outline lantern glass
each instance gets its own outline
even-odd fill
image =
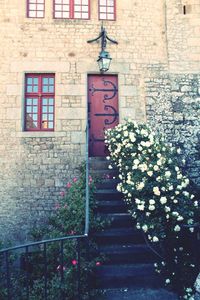
[[[109,70],[111,61],[112,59],[109,54],[108,52],[103,50],[102,52],[101,50],[99,57],[97,61],[98,63],[100,72],[105,72]]]

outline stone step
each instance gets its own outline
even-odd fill
[[[111,199],[118,200],[123,199],[123,194],[119,192],[115,189],[98,189],[98,190],[94,192],[94,196],[96,200],[113,200]]]
[[[91,168],[90,173],[90,175],[100,179],[114,179],[118,178],[118,171],[114,169],[109,170],[111,169],[92,170]]]
[[[158,260],[158,257],[149,249],[147,245],[143,244],[124,244],[120,245],[106,245],[108,246],[103,245],[99,247],[99,249],[100,253],[104,254],[107,259],[106,261],[106,265],[109,264],[131,264],[136,263],[134,264],[145,263],[153,263]]]
[[[116,189],[118,183],[120,182],[119,179],[103,179],[102,181],[96,184],[96,188],[99,189]]]
[[[135,288],[137,287],[148,288],[146,287],[156,288],[160,287],[161,283],[161,279],[155,272],[153,264],[123,264],[119,265],[101,265],[96,268],[96,272],[97,284],[99,288],[114,288],[134,286]]]
[[[152,289],[148,288],[141,288],[139,289],[132,287],[128,288],[124,288],[118,289],[120,288],[113,289],[101,290],[101,295],[96,298],[95,300],[178,300],[178,296],[175,294],[163,288]]]
[[[109,161],[105,160],[89,160],[89,166],[90,170],[103,170],[101,169],[105,170],[105,169],[107,170],[110,164],[111,166],[111,163]]]
[[[103,213],[96,215],[98,216],[103,220],[107,222],[109,227],[129,227],[133,226],[135,222],[129,213],[115,213],[111,212],[113,213]]]
[[[135,230],[134,228],[130,227],[131,228],[127,228],[121,227],[123,228],[109,228],[102,231],[94,234],[94,237],[96,241],[99,246],[104,245],[113,245],[113,244],[117,245],[130,244],[130,243],[137,244],[142,244],[144,243],[144,239],[143,236],[139,230]]]
[[[96,202],[97,206],[96,209],[96,213],[127,213],[127,207],[125,203],[121,200],[99,200],[97,201]]]

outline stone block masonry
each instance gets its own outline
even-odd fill
[[[60,191],[65,189],[66,182],[78,173],[77,166],[84,160],[85,134],[87,115],[87,74],[100,74],[96,61],[100,48],[99,43],[87,44],[87,40],[94,38],[99,34],[102,21],[98,19],[98,0],[91,0],[91,16],[89,20],[53,19],[53,0],[45,0],[45,18],[26,18],[26,0],[0,0],[0,84],[0,240],[24,241],[29,238],[26,234],[30,228],[45,220],[58,200]],[[116,20],[103,22],[109,36],[119,41],[118,45],[108,44],[107,49],[113,58],[109,74],[118,74],[119,98],[119,113],[120,121],[129,116],[139,122],[148,121],[161,130],[175,143],[179,143],[186,153],[192,176],[196,181],[199,163],[198,152],[195,147],[198,143],[199,113],[197,106],[199,102],[199,76],[200,64],[199,27],[198,0],[190,0],[192,6],[187,15],[183,15],[181,0],[116,0],[117,4]],[[24,132],[24,79],[26,73],[55,73],[55,132]]]
[[[164,135],[167,140],[182,149],[183,158],[186,159],[186,169],[189,177],[193,179],[196,184],[200,185],[200,88],[200,74],[186,74],[182,75],[178,74],[171,74],[165,73],[153,78],[146,80],[147,106],[147,120],[155,129]]]

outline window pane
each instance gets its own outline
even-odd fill
[[[48,124],[48,128],[51,129],[53,129],[53,122],[49,122]]]
[[[48,103],[48,99],[47,98],[43,98],[43,105],[47,105]]]
[[[53,114],[49,114],[48,116],[48,120],[51,120],[52,122],[53,118]]]
[[[89,13],[82,13],[82,18],[87,19],[89,17],[88,14]]]
[[[38,86],[33,86],[33,92],[36,93],[38,92]]]
[[[81,18],[81,13],[75,12],[74,14],[75,18]]]
[[[31,78],[27,78],[27,84],[32,85],[32,83],[33,79]]]
[[[53,113],[54,107],[53,106],[49,106],[49,113]]]
[[[53,98],[49,98],[49,105],[53,105],[54,103],[54,99]]]
[[[29,11],[29,17],[36,17],[36,11]]]
[[[31,86],[27,86],[27,92],[30,93],[33,91],[33,87]]]
[[[32,107],[31,106],[27,106],[27,113],[31,113],[32,111]]]
[[[49,86],[49,93],[53,93],[54,91],[54,86]]]
[[[43,91],[45,93],[49,92],[48,91],[48,86],[43,86],[42,92]]]
[[[49,78],[49,84],[52,85],[54,84],[54,78]]]
[[[62,17],[62,13],[60,12],[55,12],[55,18],[61,18]]]
[[[33,101],[33,105],[37,105],[37,98],[34,98]]]
[[[26,101],[27,105],[32,105],[32,98],[27,98]]]
[[[47,86],[49,78],[45,78],[47,77],[43,78],[42,82],[44,83],[42,84],[46,84]]]

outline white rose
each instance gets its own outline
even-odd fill
[[[147,225],[143,225],[142,228],[142,229],[145,233],[146,231],[147,233],[148,227]]]
[[[176,232],[179,232],[181,229],[182,228],[178,225],[177,224],[174,228],[175,233]]]
[[[137,159],[136,159],[133,161],[134,165],[137,165],[141,162]]]
[[[144,129],[142,129],[141,132],[141,134],[145,136],[146,138],[148,136],[148,132]]]
[[[171,283],[170,282],[170,279],[166,279],[165,282],[167,284]]]
[[[148,140],[146,143],[146,147],[150,147],[151,145],[151,144]]]
[[[155,206],[154,205],[150,205],[149,208],[150,212],[151,211],[155,210]]]
[[[144,204],[141,204],[137,206],[137,209],[141,211],[144,211]]]
[[[166,171],[165,173],[165,177],[169,178],[171,176],[171,172],[170,171]]]
[[[153,242],[158,242],[159,241],[158,237],[154,236],[152,239]]]
[[[160,196],[160,192],[159,187],[154,187],[153,189],[153,193],[156,195]]]
[[[148,171],[147,173],[149,177],[150,175],[150,178],[153,174],[153,172],[152,171]]]
[[[158,160],[157,163],[158,166],[161,166],[162,165],[162,161],[160,160]]]
[[[160,168],[156,165],[152,168],[156,171],[160,170],[158,169]]]
[[[129,132],[129,137],[131,142],[135,142],[136,141],[135,134],[131,132],[130,134]]]
[[[150,201],[149,199],[149,204],[152,205],[156,204],[155,203],[155,200],[151,199]]]
[[[165,212],[170,212],[171,211],[170,207],[166,206],[165,207]]]
[[[144,187],[145,186],[143,182],[139,183],[136,187],[137,190],[142,190]]]
[[[160,203],[163,204],[167,203],[167,198],[165,197],[161,197],[160,199]]]

